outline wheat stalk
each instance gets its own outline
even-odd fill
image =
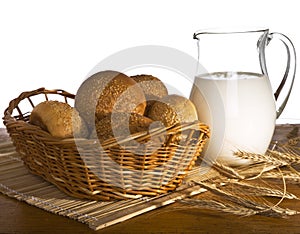
[[[212,193],[222,197],[223,198],[232,202],[243,206],[244,207],[245,207],[257,210],[259,208],[258,204],[253,201],[251,201],[235,195],[226,191],[222,191],[222,190],[216,187],[216,185],[212,185],[207,183],[197,182],[200,186],[212,192]]]
[[[272,155],[272,151],[269,151],[265,154],[259,154],[242,151],[237,151],[233,154],[236,156],[242,159],[253,160],[251,161],[258,162],[262,162],[270,164],[277,167],[278,166],[282,166],[287,165],[287,162],[279,159],[280,158],[274,157]]]
[[[243,182],[237,181],[232,181],[231,184],[240,188],[239,193],[241,193],[253,196],[264,196],[277,197],[289,199],[300,199],[295,195],[293,194],[288,192],[284,193],[283,191],[273,188],[263,187],[265,186],[260,186],[256,184],[254,185]],[[237,191],[239,189],[235,187],[235,191]]]
[[[286,181],[290,182],[289,183],[293,182],[296,183],[300,183],[300,177],[299,172],[295,170],[295,171],[291,169],[291,171],[283,171],[283,175]],[[271,171],[266,173],[260,178],[267,179],[281,179],[280,177],[280,173],[279,173],[275,171]],[[292,168],[291,166],[290,168]]]
[[[296,154],[287,149],[285,149],[285,152],[273,151],[269,151],[272,157],[273,158],[275,158],[279,161],[286,165],[289,165],[295,163],[300,163],[300,159],[299,155]]]
[[[279,216],[283,217],[289,215],[294,215],[299,213],[298,211],[287,209],[282,208],[277,205],[281,202],[279,202],[273,206],[268,206],[270,205],[258,203],[252,200],[249,200],[228,192],[227,191],[223,191],[215,186],[207,183],[197,182],[195,182],[204,188],[219,196],[224,199],[236,204],[241,207],[254,210],[258,214],[266,215],[271,216]]]
[[[180,203],[181,203],[193,206],[194,207],[205,209],[217,210],[218,211],[244,216],[248,216],[257,214],[257,211],[253,210],[254,209],[247,208],[240,206],[227,203],[223,202],[219,202],[214,200],[193,199],[187,198],[188,199],[181,200]]]
[[[244,176],[239,174],[239,172],[231,167],[225,165],[218,162],[216,162],[213,164],[213,168],[219,172],[221,174],[228,178],[244,179],[245,178]]]
[[[234,214],[242,216],[246,216],[258,214],[267,216],[284,217],[299,214],[299,212],[294,210],[279,207],[280,203],[285,199],[291,199],[300,200],[297,196],[287,191],[286,186],[286,182],[300,183],[300,157],[299,155],[300,149],[299,145],[300,137],[291,136],[286,144],[276,143],[273,148],[269,150],[264,154],[259,154],[248,152],[238,151],[234,154],[241,159],[251,160],[253,162],[249,165],[232,168],[219,162],[209,162],[213,171],[217,172],[217,176],[209,180],[204,180],[200,178],[194,177],[191,181],[212,193],[217,198],[213,199],[186,199],[179,202],[195,207],[215,210]],[[283,188],[279,189],[274,186],[267,185],[264,179],[278,179],[282,180]],[[275,204],[272,204],[263,198],[265,197],[277,197],[281,199]],[[255,182],[256,178],[261,178],[260,181]],[[255,183],[249,183],[250,180]]]

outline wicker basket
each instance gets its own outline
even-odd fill
[[[43,100],[63,100],[71,105],[74,101],[75,96],[63,90],[48,90],[42,88],[29,92],[24,92],[17,98],[11,101],[4,113],[4,124],[24,162],[31,172],[40,176],[71,196],[96,200],[122,199],[142,196],[140,195],[153,196],[173,191],[182,181],[187,172],[192,168],[204,145],[209,136],[209,130],[207,126],[199,122],[187,123],[180,126],[173,126],[166,129],[155,129],[150,132],[142,132],[123,139],[109,139],[100,146],[98,141],[94,139],[73,138],[63,139],[54,137],[37,126],[28,123],[29,117],[33,107]],[[148,142],[136,152],[136,146],[130,142]],[[164,143],[157,147],[157,139],[164,139]],[[36,97],[43,98],[37,103],[33,103]],[[22,111],[22,106],[26,106],[26,111]]]

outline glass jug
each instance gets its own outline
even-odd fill
[[[241,151],[260,154],[264,154],[268,148],[275,128],[275,122],[283,110],[289,98],[295,77],[296,65],[296,58],[295,49],[289,38],[282,34],[278,33],[270,33],[268,29],[234,30],[219,30],[205,30],[199,31],[194,34],[194,39],[198,39],[198,58],[199,62],[208,72],[196,75],[190,97],[196,106],[198,112],[199,120],[209,125],[211,132],[211,137],[203,152],[206,161],[214,162],[216,160],[225,164],[232,165],[244,165],[250,163],[250,160],[240,159],[234,153]],[[265,50],[271,40],[277,39],[282,41],[287,51],[287,66],[282,80],[277,90],[273,93],[268,74],[266,63]],[[287,80],[291,83],[286,95],[281,104],[277,104],[277,100]]]

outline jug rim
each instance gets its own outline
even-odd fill
[[[269,31],[269,29],[265,27],[219,27],[217,28],[211,28],[201,29],[195,32],[193,36],[194,39],[198,39],[198,35],[202,35],[217,34],[239,34],[243,33],[260,32],[265,32]]]

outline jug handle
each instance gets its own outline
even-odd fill
[[[296,68],[296,53],[295,48],[292,42],[288,37],[283,34],[275,32],[268,34],[266,44],[267,46],[271,40],[275,39],[279,39],[284,45],[287,51],[287,63],[283,78],[280,83],[275,93],[274,92],[275,101],[277,101],[278,97],[280,94],[287,80],[287,79],[291,79],[290,88],[289,86],[288,92],[286,96],[279,107],[276,112],[276,119],[280,116],[286,105],[288,100],[291,93],[295,78]],[[263,74],[268,75],[267,69],[265,61],[265,57],[264,53],[260,53],[260,61],[262,69]]]

